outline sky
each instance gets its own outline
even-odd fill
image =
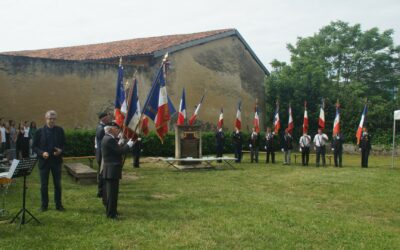
[[[359,23],[364,31],[377,26],[381,31],[388,29],[394,29],[394,40],[396,45],[400,45],[400,0],[281,0],[208,0],[194,1],[173,0],[163,1],[147,0],[143,1],[125,0],[37,0],[33,1],[19,0],[0,0],[0,52],[60,47],[105,42],[144,37],[198,32],[219,29],[236,28],[241,34],[265,66],[270,70],[270,62],[274,59],[290,62],[290,55],[286,47],[288,43],[295,44],[298,37],[304,37],[311,36],[324,26],[333,21],[340,20],[347,22],[351,25]]]

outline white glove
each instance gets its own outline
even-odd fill
[[[266,145],[265,147],[264,147],[266,151],[267,149]]]
[[[140,137],[136,140],[138,141],[141,141],[142,139]]]
[[[134,143],[131,138],[127,143],[127,145],[130,147],[128,148],[132,148],[134,144]]]
[[[359,151],[361,151],[361,148],[359,148]]]
[[[249,145],[250,149],[252,146],[250,143]]]
[[[302,148],[300,146],[299,151],[302,152]]]
[[[332,152],[333,151],[336,149],[332,148]]]
[[[284,152],[284,149],[282,147],[281,151]]]
[[[119,145],[123,145],[125,140],[122,138],[120,138],[118,142]]]

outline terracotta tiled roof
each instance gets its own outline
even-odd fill
[[[221,29],[223,30],[218,30],[203,32],[189,34],[171,35],[155,37],[141,38],[126,40],[105,43],[77,46],[46,49],[35,50],[17,51],[0,53],[4,55],[21,56],[39,58],[80,61],[89,60],[97,60],[120,57],[123,56],[131,56],[150,55],[157,51],[164,50],[171,47],[181,45],[185,43],[191,42],[227,32],[236,31],[233,29]]]

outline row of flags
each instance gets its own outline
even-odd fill
[[[122,128],[124,133],[127,138],[133,138],[142,132],[147,135],[149,131],[149,118],[153,121],[155,125],[156,133],[162,142],[168,130],[168,124],[172,116],[176,111],[167,93],[166,82],[166,78],[168,62],[167,58],[169,54],[166,54],[152,84],[151,89],[147,97],[142,109],[141,108],[138,96],[138,82],[134,76],[132,85],[129,89],[129,94],[125,93],[125,87],[123,83],[124,74],[121,59],[118,70],[115,105],[114,113],[116,122]],[[185,90],[183,87],[178,114],[177,125],[184,125],[187,118],[185,95]],[[254,108],[254,116],[253,123],[254,129],[258,134],[260,131],[260,117],[257,99]],[[333,128],[333,134],[340,133],[340,106],[338,101],[336,107],[336,113]],[[360,141],[367,111],[367,105],[365,105],[356,135],[358,145]],[[279,104],[277,101],[273,124],[275,133],[278,134],[281,127],[279,115]],[[205,97],[204,93],[193,114],[188,121],[189,125],[193,125],[198,117],[201,106]],[[325,114],[324,112],[325,104],[322,100],[318,122],[318,127],[325,130]],[[238,102],[235,123],[235,128],[241,131],[241,101]],[[307,133],[309,126],[307,107],[307,102],[304,102],[303,133]],[[289,133],[293,133],[294,125],[291,105],[289,103],[289,110],[288,125],[287,129]],[[223,108],[221,108],[217,128],[222,128],[224,123]]]

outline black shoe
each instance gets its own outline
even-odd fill
[[[39,209],[40,212],[44,212],[48,210],[48,207],[41,206]]]
[[[57,205],[56,210],[61,212],[65,211],[65,208],[61,205],[62,206],[58,206]]]

